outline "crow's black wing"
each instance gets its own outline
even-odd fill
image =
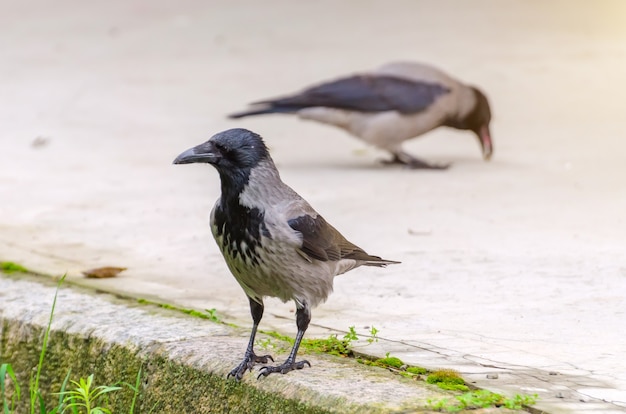
[[[318,106],[351,110],[363,112],[377,112],[394,110],[404,114],[416,113],[422,111],[432,104],[440,96],[451,91],[441,84],[416,81],[390,76],[357,75],[340,79],[309,88],[297,95],[259,102],[257,104],[266,104],[275,109],[280,109],[285,112],[310,107]]]
[[[313,217],[306,214],[290,220],[287,222],[291,228],[302,234],[302,245],[299,249],[311,258],[323,261],[337,261],[343,259],[350,259],[366,261],[381,261],[380,257],[369,255],[364,251],[344,238],[336,229],[326,222],[322,216]]]

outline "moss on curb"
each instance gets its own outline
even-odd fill
[[[441,369],[433,372],[429,374],[426,380],[427,383],[434,384],[440,388],[445,390],[462,391],[462,392],[469,391],[469,388],[466,384],[464,380],[457,371],[449,369]]]
[[[196,413],[307,413],[313,414],[336,412],[379,412],[365,407],[351,407],[345,404],[335,410],[312,406],[304,402],[286,398],[280,394],[263,391],[243,382],[238,383],[218,375],[175,362],[156,352],[144,352],[124,346],[107,344],[96,338],[70,334],[51,330],[48,348],[43,366],[40,384],[44,398],[48,401],[53,401],[57,398],[51,394],[59,391],[63,380],[70,369],[72,378],[86,377],[94,372],[97,385],[110,385],[121,382],[134,383],[139,369],[142,368],[141,390],[136,412],[145,413],[191,412]],[[41,340],[45,330],[40,327],[5,321],[2,324],[0,343],[0,362],[10,362],[13,366],[20,384],[28,384],[30,376],[39,359]],[[133,393],[127,388],[109,395],[109,406],[113,412],[127,412]],[[28,412],[28,398],[22,398],[16,412]]]
[[[0,261],[0,272],[7,274],[18,273],[28,273],[29,271],[28,269],[21,265],[13,262],[7,261]]]

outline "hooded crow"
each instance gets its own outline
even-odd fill
[[[174,160],[174,164],[205,163],[213,165],[219,173],[221,182],[221,196],[215,204],[210,217],[211,230],[230,270],[243,289],[249,300],[253,323],[251,335],[243,361],[228,374],[238,380],[257,363],[267,364],[273,357],[256,355],[253,349],[256,332],[264,310],[264,297],[277,297],[284,302],[294,300],[296,307],[297,334],[292,350],[283,365],[261,367],[260,377],[279,372],[283,374],[310,364],[305,360],[295,362],[298,348],[311,319],[311,309],[325,300],[332,291],[334,277],[362,265],[383,267],[394,262],[371,255],[350,242],[313,209],[304,199],[282,181],[265,144],[260,136],[246,129],[231,129],[217,134],[207,141],[182,153]]]
[[[397,62],[385,65],[372,72],[345,77],[308,88],[297,94],[280,98],[259,101],[249,110],[229,115],[230,118],[240,118],[248,116],[272,113],[286,113],[295,114],[302,118],[340,127],[366,142],[391,153],[393,157],[388,163],[400,163],[412,168],[446,169],[447,165],[433,165],[418,159],[405,152],[402,147],[403,142],[441,126],[472,131],[478,138],[484,159],[489,160],[494,152],[489,128],[491,113],[487,98],[480,90],[454,79],[440,70],[425,64],[406,62]]]

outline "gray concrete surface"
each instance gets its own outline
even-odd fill
[[[174,156],[220,130],[240,125],[264,135],[285,180],[349,238],[371,252],[404,262],[387,269],[360,269],[336,279],[335,294],[313,313],[311,336],[354,326],[363,334],[373,324],[385,340],[364,349],[373,354],[392,354],[419,366],[456,368],[479,385],[498,391],[540,394],[539,406],[552,412],[626,412],[626,347],[624,321],[626,309],[626,175],[623,104],[626,88],[626,5],[619,1],[574,1],[516,2],[480,1],[268,2],[120,1],[95,4],[67,0],[56,2],[1,2],[0,129],[0,259],[17,261],[35,270],[79,278],[81,270],[102,265],[120,265],[130,268],[118,278],[89,282],[96,287],[198,308],[216,308],[224,317],[245,325],[249,317],[245,298],[224,264],[206,225],[208,213],[219,192],[218,175],[207,166],[171,166]],[[234,122],[223,116],[253,100],[295,90],[317,80],[372,67],[396,58],[429,61],[486,90],[494,109],[495,158],[488,164],[481,161],[476,140],[464,133],[440,129],[410,144],[409,150],[433,162],[454,162],[453,168],[443,173],[384,168],[375,161],[385,156],[334,129],[277,116]],[[293,305],[269,302],[263,327],[294,333]]]

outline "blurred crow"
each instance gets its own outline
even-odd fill
[[[253,321],[251,336],[243,361],[228,374],[238,380],[257,363],[267,363],[271,356],[257,356],[253,350],[256,331],[264,311],[263,298],[269,296],[278,298],[285,302],[289,300],[295,301],[298,332],[292,350],[283,365],[262,367],[259,377],[278,372],[284,373],[310,365],[306,360],[295,362],[298,348],[311,319],[311,308],[324,301],[332,291],[334,277],[362,265],[383,267],[397,262],[385,260],[369,254],[347,240],[294,191],[281,181],[279,174],[261,137],[246,129],[232,129],[216,134],[208,141],[182,153],[174,160],[174,164],[209,163],[217,169],[221,179],[221,194],[210,215],[211,230],[230,270],[248,297]]]
[[[487,97],[478,89],[459,82],[438,69],[421,63],[397,62],[388,64],[372,72],[346,77],[311,87],[295,95],[256,102],[250,110],[229,115],[230,119],[272,113],[293,113],[302,118],[340,127],[368,143],[391,153],[394,157],[386,163],[400,163],[412,168],[444,169],[448,166],[432,165],[413,157],[402,149],[403,142],[441,126],[473,131],[479,139],[484,159],[489,160],[494,151],[489,128],[491,113]]]

